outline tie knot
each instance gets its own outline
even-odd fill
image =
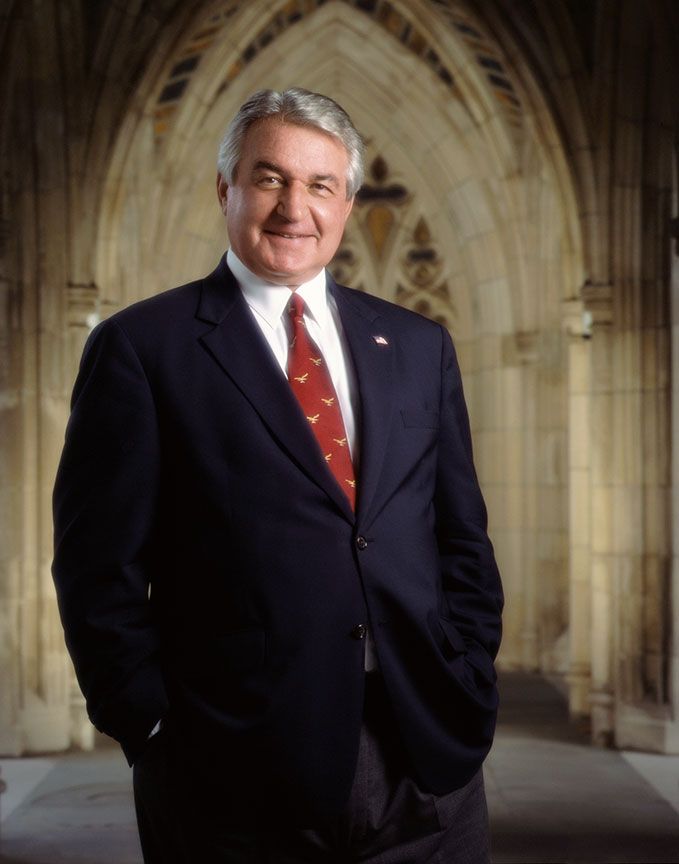
[[[290,299],[289,312],[293,318],[302,318],[305,305],[303,298],[295,292],[293,292]]]

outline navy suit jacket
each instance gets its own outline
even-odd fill
[[[443,327],[402,308],[329,281],[347,339],[360,391],[358,493],[355,515],[327,467],[309,425],[223,260],[210,276],[130,306],[97,326],[87,342],[73,395],[72,410],[54,494],[55,554],[53,569],[66,638],[94,726],[118,740],[131,763],[143,751],[151,728],[163,716],[179,749],[210,771],[223,771],[226,785],[275,791],[302,812],[337,812],[348,795],[356,762],[364,691],[364,646],[355,625],[371,628],[385,685],[413,767],[422,785],[439,794],[461,786],[477,771],[492,742],[497,704],[493,659],[499,646],[502,594],[476,475],[460,374],[450,337]]]

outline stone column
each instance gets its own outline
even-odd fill
[[[20,463],[22,430],[20,396],[21,332],[19,324],[20,286],[17,274],[16,252],[10,230],[10,202],[16,202],[5,176],[0,183],[0,325],[0,627],[0,755],[18,755],[22,750],[22,737],[18,720],[21,674],[19,642],[21,607],[21,510]]]
[[[540,393],[538,377],[538,339],[536,331],[515,333],[516,359],[519,365],[514,370],[502,370],[505,389],[510,380],[515,385],[506,402],[508,434],[521,437],[521,446],[516,441],[515,448],[521,447],[520,460],[510,453],[506,468],[511,513],[521,524],[513,526],[520,539],[521,549],[521,573],[523,585],[523,600],[520,655],[522,669],[535,671],[540,665],[541,646],[540,629],[542,592],[538,591],[537,574],[543,551],[539,527],[539,471],[537,455],[541,448],[538,438],[538,424]]]
[[[65,393],[62,405],[61,426],[65,429],[68,413],[68,392],[76,376],[85,341],[89,333],[100,320],[99,291],[95,283],[69,283],[66,292],[66,316],[67,322],[65,364]],[[85,701],[75,676],[75,672],[70,668],[69,700],[70,732],[71,744],[83,750],[91,750],[94,746],[94,729],[87,715]]]
[[[614,561],[612,516],[614,507],[613,466],[611,439],[613,424],[612,363],[612,333],[611,286],[607,284],[589,285],[583,287],[584,308],[591,314],[592,326],[591,353],[591,427],[590,447],[591,453],[590,480],[591,516],[590,525],[591,571],[590,594],[591,622],[591,688],[590,692],[592,735],[593,742],[606,747],[612,743],[615,718],[614,697],[614,641],[616,633],[617,607],[614,589]]]
[[[474,343],[475,373],[467,377],[477,467],[489,512],[489,526],[502,576],[506,599],[503,642],[500,659],[504,668],[537,669],[539,661],[536,574],[536,463],[534,451],[536,387],[535,368],[535,334],[484,334]]]
[[[528,447],[524,474],[527,497],[534,497],[532,541],[534,545],[535,612],[537,627],[539,669],[548,674],[566,675],[568,668],[569,608],[568,531],[568,469],[567,446],[568,441],[567,367],[567,353],[559,319],[544,323],[537,335],[533,363],[525,368],[526,416],[529,417],[529,399],[535,400],[534,432],[526,429]]]
[[[679,215],[673,218],[673,240],[671,258],[671,284],[670,291],[671,313],[671,415],[672,464],[671,533],[672,561],[670,584],[670,619],[673,623],[671,637],[668,680],[673,724],[672,745],[670,749],[674,752],[679,752]],[[675,213],[679,213],[679,154],[678,152],[674,180],[673,208]]]
[[[568,338],[568,473],[569,495],[568,521],[569,527],[569,658],[567,679],[569,687],[569,710],[573,717],[590,715],[591,660],[592,637],[591,630],[591,609],[592,595],[591,572],[592,563],[591,532],[591,467],[590,444],[591,420],[591,342],[590,315],[585,310],[581,300],[570,300],[563,303],[563,326]]]
[[[69,159],[66,152],[69,138],[64,101],[68,88],[61,75],[66,64],[60,33],[74,34],[66,3],[26,3],[12,30],[10,49],[18,60],[12,80],[14,91],[6,106],[12,112],[4,128],[8,138],[3,139],[2,214],[8,228],[0,253],[0,279],[4,291],[0,325],[5,345],[0,388],[0,418],[2,422],[0,576],[0,677],[0,753],[10,755],[64,750],[71,744],[69,716],[69,668],[50,570],[52,554],[51,494],[57,457],[63,438],[64,397],[64,308],[69,256],[70,202],[68,192]]]

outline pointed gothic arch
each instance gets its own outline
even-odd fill
[[[662,311],[667,300],[663,279],[672,131],[679,123],[649,80],[661,80],[667,53],[648,51],[652,25],[658,44],[668,42],[672,7],[662,0],[641,3],[595,4],[589,50],[565,3],[516,4],[502,0],[199,0],[87,6],[74,0],[52,5],[47,20],[30,1],[11,6],[27,45],[42,46],[29,79],[6,77],[13,95],[1,117],[0,143],[31,141],[38,160],[16,146],[9,166],[14,185],[4,191],[1,228],[14,218],[18,240],[3,261],[8,300],[13,386],[3,389],[3,411],[20,446],[3,451],[26,515],[20,530],[8,529],[1,589],[8,622],[17,619],[18,654],[0,649],[0,673],[9,684],[0,725],[7,753],[87,740],[82,706],[70,685],[49,581],[48,490],[80,348],[91,322],[118,307],[210,269],[225,242],[213,191],[214,153],[225,122],[245,96],[260,86],[306,85],[339,98],[369,140],[369,162],[382,159],[391,182],[406,190],[403,204],[377,197],[356,207],[341,263],[366,288],[446,321],[458,344],[472,420],[477,459],[508,594],[503,665],[567,673],[573,713],[593,714],[594,738],[668,749],[676,738],[677,663],[663,609],[668,597],[668,540],[656,526],[668,522],[669,468],[659,453],[671,450],[666,413],[669,360]],[[640,214],[658,245],[650,248],[639,235]],[[63,64],[56,62],[60,39],[75,45]],[[55,128],[66,130],[58,146],[48,146]],[[44,106],[32,129],[28,107]],[[610,437],[614,420],[625,433]],[[602,56],[595,81],[593,56]]]
[[[546,111],[522,85],[503,49],[464,4],[377,2],[369,15],[352,2],[337,0],[321,4],[283,3],[261,5],[213,4],[205,9],[161,65],[154,65],[155,83],[142,82],[147,98],[133,135],[121,136],[122,159],[116,153],[110,183],[116,206],[102,211],[96,280],[106,306],[113,307],[188,279],[212,266],[224,243],[222,221],[213,200],[214,154],[226,120],[253,89],[297,84],[325,92],[344,104],[368,142],[370,162],[380,158],[407,191],[403,203],[382,204],[380,217],[373,203],[359,201],[346,235],[355,273],[368,289],[440,317],[453,329],[465,375],[479,463],[509,597],[503,662],[510,666],[565,670],[569,658],[562,638],[568,627],[568,564],[563,549],[566,524],[550,526],[550,543],[540,545],[542,500],[560,500],[559,511],[566,511],[566,412],[546,423],[534,406],[549,399],[556,403],[566,387],[566,351],[562,333],[562,301],[575,293],[569,275],[580,270],[575,196],[563,174],[565,159],[553,155],[555,134]],[[436,251],[440,274],[428,303],[414,290],[408,299],[406,257],[425,232]],[[376,249],[370,214],[391,222],[381,250]],[[537,570],[548,572],[540,592],[536,591]],[[536,458],[551,466],[549,473],[536,468]]]

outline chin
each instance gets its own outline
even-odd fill
[[[285,266],[283,262],[278,262],[278,266],[272,266],[267,268],[270,275],[270,280],[281,284],[287,284],[292,281],[296,284],[306,281],[311,278],[310,273],[313,274],[313,268],[308,267],[293,266],[290,262],[286,262],[289,266]]]

